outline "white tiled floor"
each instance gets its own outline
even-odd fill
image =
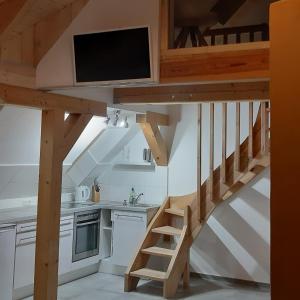
[[[125,300],[129,299],[138,300],[162,299],[162,285],[154,282],[140,282],[137,292],[125,293],[123,292],[124,282],[122,277],[99,273],[70,283],[59,287],[58,300],[97,300],[101,299],[110,300]],[[265,289],[261,290],[254,287],[243,287],[227,283],[217,281],[198,279],[200,278],[192,278],[190,290],[184,291],[180,289],[177,295],[177,299],[190,299],[213,300],[222,300],[226,299],[235,300],[270,300],[270,293]],[[25,300],[30,300],[33,298],[28,298]]]

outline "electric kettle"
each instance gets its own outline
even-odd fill
[[[90,188],[87,186],[78,186],[80,187],[76,187],[75,194],[75,201],[82,202],[87,201],[90,197]]]

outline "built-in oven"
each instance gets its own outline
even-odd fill
[[[90,211],[79,212],[75,213],[74,218],[74,229],[73,246],[73,250],[72,261],[74,262],[88,258],[99,254],[100,225],[100,210],[88,210]]]

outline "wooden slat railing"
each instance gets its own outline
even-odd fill
[[[260,167],[260,162],[268,158],[270,146],[269,127],[269,102],[261,100],[256,119],[254,124],[254,102],[248,102],[248,119],[249,133],[245,140],[241,143],[241,121],[245,122],[244,117],[241,120],[241,103],[236,103],[235,110],[235,151],[229,156],[227,155],[228,133],[228,103],[222,103],[222,157],[220,167],[214,168],[215,162],[215,107],[214,103],[210,103],[209,110],[210,119],[209,126],[209,140],[207,143],[203,142],[201,136],[198,139],[198,151],[200,154],[198,157],[199,170],[198,175],[201,183],[201,176],[202,156],[201,158],[202,147],[209,147],[209,176],[203,184],[199,183],[198,198],[198,213],[200,222],[207,218],[209,214],[224,197],[228,198],[229,192],[234,186],[234,191],[243,186],[253,174],[253,168],[257,166]],[[199,120],[202,120],[203,104],[199,104]],[[198,134],[201,134],[201,130],[199,130]]]
[[[244,37],[247,42],[262,41],[269,41],[269,28],[268,24],[259,24],[257,25],[241,26],[224,28],[212,29],[207,29],[202,34],[198,27],[194,26],[184,27],[183,26],[174,43],[174,48],[185,48],[189,37],[191,41],[192,47],[215,46],[218,40],[218,44],[242,43],[242,37]]]

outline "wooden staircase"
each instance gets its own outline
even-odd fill
[[[181,281],[184,288],[189,287],[189,249],[200,232],[203,226],[213,211],[219,204],[228,199],[257,176],[270,165],[269,148],[269,102],[261,102],[257,118],[253,126],[253,103],[249,103],[249,137],[240,145],[240,103],[236,107],[236,148],[234,153],[227,158],[226,153],[226,145],[227,133],[223,130],[223,156],[222,163],[217,169],[213,168],[213,151],[211,150],[210,159],[210,176],[199,188],[197,192],[191,195],[167,198],[149,225],[145,236],[131,264],[128,268],[125,275],[125,292],[135,290],[140,279],[148,279],[163,282],[163,297],[168,298],[174,297]],[[155,270],[148,267],[150,257],[162,257],[168,261],[167,267],[163,270]],[[226,121],[227,113],[227,106],[226,102],[223,106],[223,117]],[[211,126],[211,149],[213,149],[214,126]],[[212,103],[211,107],[211,121],[214,121],[214,107]]]

